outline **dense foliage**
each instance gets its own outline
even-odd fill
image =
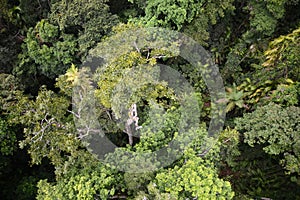
[[[157,199],[300,199],[300,0],[294,0],[73,0],[34,1],[30,0],[0,0],[0,199],[50,199],[134,199],[138,200]],[[183,33],[201,45],[207,51],[218,68],[225,87],[224,94],[218,101],[213,101],[213,94],[207,76],[210,70],[203,62],[196,66],[188,61],[185,48],[190,46],[189,42],[175,32]],[[95,147],[105,150],[107,144],[87,143],[93,141],[93,136],[105,136],[119,148],[111,150],[103,157],[90,152]],[[212,118],[217,118],[222,125],[220,130],[210,128]],[[221,113],[213,113],[219,104],[225,105]],[[163,79],[157,79],[164,73],[163,69],[170,70]],[[149,30],[170,30],[166,34]],[[169,144],[173,144],[178,149],[172,149]],[[226,111],[226,119],[220,118]],[[171,157],[173,161],[164,165]],[[157,26],[164,29],[150,29]]]

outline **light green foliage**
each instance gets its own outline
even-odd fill
[[[146,192],[140,191],[139,194],[133,199],[138,200],[158,199],[163,200],[177,200],[177,198],[176,196],[166,192],[160,192],[158,188],[155,186],[158,186],[154,183],[150,183],[147,187],[147,189],[149,194],[144,193]]]
[[[208,141],[206,137],[207,131],[197,122],[199,113],[195,106],[198,103],[200,108],[202,106],[201,95],[197,93],[192,93],[186,89],[184,85],[180,85],[177,89],[179,93],[175,95],[173,90],[168,87],[168,83],[159,80],[159,68],[155,65],[157,60],[156,58],[157,54],[168,57],[173,56],[165,49],[162,51],[155,51],[155,49],[139,48],[139,41],[138,40],[136,48],[129,47],[127,43],[112,45],[110,43],[118,40],[123,37],[122,28],[127,29],[119,25],[121,31],[105,41],[103,45],[99,45],[96,49],[92,51],[92,55],[100,55],[107,59],[107,64],[99,67],[95,75],[98,87],[95,91],[95,95],[97,99],[107,110],[111,109],[113,116],[111,120],[117,122],[117,119],[126,120],[128,109],[132,103],[138,104],[138,115],[141,119],[142,127],[139,131],[140,139],[134,146],[130,146],[119,148],[114,152],[106,156],[106,161],[110,161],[111,167],[115,165],[130,169],[137,173],[125,173],[123,179],[125,184],[122,189],[127,190],[127,194],[132,196],[146,194],[146,185],[153,180],[154,174],[139,171],[145,167],[154,170],[160,163],[157,161],[164,162],[163,156],[153,160],[148,159],[147,155],[140,154],[147,152],[153,152],[167,145],[173,139],[178,140],[179,150],[185,149],[189,147],[195,150],[194,154],[198,153],[203,156],[207,154],[207,162],[213,162],[219,159],[216,153],[208,153],[211,146],[207,144],[207,148],[201,146],[203,138]],[[188,168],[192,168],[193,173],[203,170],[206,176],[199,174],[198,179],[204,181],[207,176],[211,178],[209,183],[213,184],[212,180],[217,178],[217,171],[211,166],[206,166],[202,163],[194,156],[196,160],[194,164],[188,163],[187,167],[182,170],[183,173],[183,182],[188,182],[189,177],[184,179],[189,174],[184,172]],[[230,188],[230,184],[219,179],[213,190],[213,196],[217,199],[232,198],[233,194]],[[76,85],[75,82],[83,80],[78,78],[83,69],[78,71],[73,65],[61,79]],[[186,183],[193,186],[187,186],[186,190],[201,198],[202,193],[201,186],[198,191],[197,179],[194,183]],[[126,151],[134,154],[134,159],[139,162],[139,166],[130,163],[126,155]],[[180,175],[175,172],[179,167],[175,169],[170,168],[175,177]],[[106,126],[107,121],[99,121],[101,126]],[[172,153],[180,154],[176,150],[166,149]],[[161,188],[162,193],[171,192]],[[180,103],[184,105],[184,108],[178,108]],[[106,133],[111,133],[113,129],[108,129]],[[168,194],[158,194],[155,196],[165,196]],[[117,45],[121,45],[120,48],[111,48]],[[169,47],[176,48],[176,43]],[[189,142],[192,137],[196,141]],[[169,181],[170,181],[175,178],[171,176]],[[136,37],[129,34],[128,37]],[[176,78],[172,84],[176,84]],[[198,169],[195,165],[201,165]],[[110,54],[106,52],[112,52],[115,54]],[[123,131],[120,127],[119,133]],[[177,191],[177,198],[180,191]],[[165,174],[164,170],[161,175]],[[117,56],[116,60],[113,56]],[[64,87],[63,83],[59,83]]]
[[[20,61],[19,65],[16,69],[17,74],[31,75],[35,75],[42,74],[50,78],[53,78],[58,75],[63,74],[74,59],[75,54],[77,50],[75,39],[72,35],[68,34],[60,33],[57,26],[51,24],[45,20],[41,20],[35,27],[30,29],[27,34],[27,39],[26,37],[25,42],[22,46],[23,52],[19,57]]]
[[[203,152],[204,148],[200,145],[204,143],[203,134],[208,132],[201,130],[202,134],[197,133],[199,138],[190,144],[188,146],[184,152],[184,156],[167,168],[161,169],[156,173],[155,177],[148,185],[146,191],[139,191],[135,199],[191,199],[195,198],[200,199],[232,199],[234,194],[231,189],[230,183],[218,178],[217,171],[218,171],[215,165],[219,160],[218,155],[219,150],[218,146],[221,144],[213,142],[216,145],[208,151]]]
[[[156,53],[160,52],[156,50],[153,43],[153,49],[141,48],[137,45],[136,49],[128,48],[123,53],[118,49],[112,49],[113,55],[120,54],[116,59],[110,58],[111,54],[107,54],[111,51],[105,47],[112,48],[104,41],[104,48],[101,44],[92,52],[96,55],[100,54],[109,61],[106,65],[100,67],[97,72],[98,86],[95,95],[105,107],[112,110],[114,117],[122,122],[119,126],[124,127],[124,124],[128,118],[128,109],[133,102],[139,106],[138,115],[141,120],[140,123],[143,128],[139,130],[140,142],[133,147],[138,151],[155,151],[167,145],[172,138],[178,136],[178,140],[183,146],[188,139],[193,129],[197,129],[199,125],[195,121],[199,120],[200,115],[195,105],[202,106],[201,95],[192,93],[186,88],[184,84],[176,83],[181,77],[175,78],[177,75],[171,72],[165,72],[164,76],[169,76],[174,78],[169,83],[160,79],[161,69],[156,65]],[[167,41],[163,41],[164,38],[158,38],[161,40],[155,41],[159,46],[166,43],[171,43],[170,48],[176,48],[176,42],[172,43],[168,41],[169,37]],[[164,48],[160,55],[171,58],[172,54],[168,53],[168,48]],[[112,39],[120,37],[124,33],[120,32],[108,39],[108,41],[117,41]],[[187,110],[181,110],[177,108],[180,103],[185,104]],[[177,91],[176,96],[171,84],[179,85],[176,89]],[[125,43],[119,44],[121,49],[125,48],[129,44]],[[147,34],[143,33],[141,41],[147,40]],[[130,34],[127,35],[130,37],[137,37]],[[158,37],[164,37],[163,34]],[[193,101],[197,98],[197,102]],[[180,129],[181,133],[177,133]],[[132,49],[132,51],[126,52]]]
[[[137,65],[142,65],[148,63],[147,59],[143,58],[141,54],[137,52],[132,52],[128,54],[130,55],[125,55],[123,56],[109,66],[99,74],[100,78],[99,77],[98,85],[100,89],[96,91],[96,96],[98,96],[100,100],[100,101],[105,107],[110,108],[111,106],[111,101],[112,95],[114,92],[117,96],[119,93],[113,91],[116,86],[120,81],[124,81],[127,79],[126,75],[127,73],[128,79],[132,78],[130,73],[136,73],[136,70],[130,70]],[[126,81],[128,85],[128,83],[133,82],[135,85],[137,80],[132,79],[131,81],[129,80]],[[150,68],[151,66],[151,62],[149,66]],[[147,96],[147,93],[143,95]],[[142,85],[144,84],[140,83],[138,83]],[[125,87],[130,87],[129,85]],[[155,61],[154,59],[154,63],[155,65]]]
[[[173,102],[174,98],[174,92],[171,88],[167,88],[167,82],[160,80],[160,68],[156,66],[158,57],[171,57],[178,52],[178,44],[171,40],[174,38],[163,38],[166,36],[158,31],[158,35],[156,35],[133,25],[124,25],[122,24],[114,28],[115,34],[106,40],[91,51],[91,54],[95,56],[101,56],[106,60],[107,64],[98,68],[96,77],[99,89],[97,89],[95,93],[101,104],[108,109],[112,109],[117,118],[121,117],[120,115],[125,112],[120,106],[124,106],[128,109],[132,103],[138,103],[142,101],[161,101],[160,103],[167,107],[167,101]],[[135,49],[130,41],[136,41],[136,45]],[[122,38],[127,38],[126,43],[121,43]],[[142,44],[149,44],[143,48]],[[139,37],[136,33],[140,33]]]
[[[118,132],[119,128],[116,123],[112,120],[111,114],[109,113],[109,109],[107,108],[98,101],[96,96],[97,92],[93,85],[91,85],[97,81],[92,82],[94,81],[89,68],[84,67],[80,69],[76,68],[74,64],[70,69],[68,69],[66,74],[59,77],[57,84],[60,88],[62,93],[72,96],[72,112],[75,122],[78,138],[80,138],[87,133],[85,133],[87,127],[94,130],[99,129],[99,126],[101,126],[100,134],[105,134],[101,131],[108,132]]]
[[[250,78],[246,78],[240,85],[236,87],[237,91],[242,95],[240,96],[241,100],[239,101],[243,101],[243,107],[244,107],[248,110],[252,108],[253,107],[257,107],[257,106],[266,104],[270,101],[270,97],[269,96],[271,95],[272,91],[276,89],[276,82],[274,81],[268,80],[264,82],[257,83],[253,83],[253,82]]]
[[[113,177],[108,176],[105,171],[96,169],[91,169],[87,170],[78,170],[79,173],[72,176],[61,179],[54,185],[53,185],[45,180],[41,180],[38,184],[39,189],[37,199],[40,200],[51,200],[60,199],[64,200],[72,199],[81,200],[100,199],[98,198],[104,199],[108,199],[108,196],[114,194],[114,189],[105,188],[111,184],[112,184]]]
[[[215,169],[211,167],[207,167],[203,159],[199,157],[194,156],[187,159],[184,164],[180,167],[176,166],[171,169],[163,170],[156,175],[154,182],[157,186],[160,191],[169,193],[179,199],[195,198],[200,199],[233,199],[234,194],[231,190],[230,183],[218,178],[217,174]]]
[[[252,146],[256,144],[264,144],[265,146],[263,149],[267,154],[283,156],[281,163],[284,166],[288,173],[300,173],[299,161],[300,155],[299,144],[300,140],[299,129],[300,131],[299,122],[300,111],[299,107],[290,106],[292,107],[283,108],[279,105],[273,103],[270,104],[262,107],[258,107],[253,113],[244,114],[244,117],[236,119],[236,129],[243,133],[245,137],[245,142]]]
[[[77,69],[73,63],[70,68],[67,70],[65,74],[59,76],[56,80],[56,87],[59,88],[61,93],[69,97],[73,96],[72,95],[74,86],[78,84],[78,80],[80,76],[79,74],[78,67]]]
[[[97,198],[105,199],[114,194],[116,186],[124,184],[120,181],[117,182],[119,175],[108,169],[86,150],[81,142],[78,138],[81,135],[76,131],[72,117],[77,117],[75,111],[68,110],[70,103],[70,89],[79,85],[86,89],[86,86],[90,84],[90,80],[87,78],[88,73],[85,69],[77,70],[73,64],[65,75],[60,76],[57,80],[57,86],[61,86],[61,93],[57,94],[52,91],[42,87],[38,95],[35,99],[31,99],[23,95],[18,98],[18,102],[14,108],[9,111],[16,116],[11,121],[20,123],[25,127],[24,132],[24,140],[19,143],[22,148],[26,146],[31,157],[33,164],[40,164],[43,158],[48,158],[55,167],[56,182],[54,183],[43,180],[38,183],[38,194],[37,199],[90,199]]]
[[[108,5],[106,4],[107,0],[75,0],[71,1],[65,0],[60,0],[52,4],[51,9],[52,13],[51,13],[49,18],[54,24],[58,23],[59,30],[65,33],[71,33],[76,36],[76,39],[79,46],[79,50],[81,54],[85,55],[89,49],[98,43],[104,35],[108,34],[112,26],[116,25],[118,21],[115,15],[110,14]]]
[[[143,54],[144,58],[151,64],[156,64],[155,60],[159,58],[167,58],[177,56],[179,53],[179,48],[178,33],[159,28],[146,28],[143,26],[130,23],[126,24],[121,23],[113,28],[111,36],[106,38],[93,49],[90,52],[90,56],[98,57],[105,59],[106,64],[112,63],[118,60],[118,58],[126,55],[133,51]]]
[[[105,166],[89,153],[84,150],[77,150],[76,153],[69,157],[61,166],[57,166],[61,173],[57,175],[56,180],[57,181],[53,183],[46,180],[41,180],[37,185],[39,189],[38,192],[37,199],[75,199],[79,200],[84,199],[109,199],[109,197],[115,194],[115,190],[122,186],[123,184],[122,180],[120,179],[121,175],[117,174],[116,172]]]

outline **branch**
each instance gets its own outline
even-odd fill
[[[80,114],[75,113],[74,111],[68,110],[66,111],[72,114],[79,119],[80,119]]]
[[[139,53],[140,53],[140,50],[137,45],[135,41],[133,42],[134,46]]]
[[[208,153],[211,148],[209,148],[205,150],[201,153],[199,154],[197,154],[197,156],[202,157],[203,157]]]
[[[86,125],[86,127],[82,129],[80,129],[80,128],[76,130],[79,132],[79,136],[76,138],[81,139],[89,135],[91,131],[92,132],[95,133],[102,134],[101,130],[97,129],[93,129],[89,127]]]

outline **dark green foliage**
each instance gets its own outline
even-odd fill
[[[0,119],[0,151],[2,155],[9,155],[13,154],[13,152],[16,148],[16,135],[12,129],[12,128],[7,125],[7,121]]]
[[[46,21],[42,20],[33,28],[29,29],[27,34],[27,38],[23,41],[26,43],[22,45],[23,53],[19,55],[20,63],[16,69],[16,73],[20,75],[26,74],[27,75],[34,75],[36,76],[40,74],[44,75],[50,78],[53,78],[65,72],[68,67],[75,61],[74,57],[77,50],[75,38],[69,34],[60,34],[57,26],[53,25]]]
[[[50,5],[51,9],[49,18],[40,20],[35,26],[28,29],[27,35],[22,46],[22,52],[19,56],[17,65],[14,70],[15,74],[22,79],[22,81],[26,82],[26,86],[30,85],[31,93],[37,93],[38,89],[43,83],[53,87],[53,80],[60,75],[66,72],[67,68],[73,63],[79,64],[86,55],[89,49],[95,45],[100,41],[104,35],[108,34],[112,26],[116,24],[118,20],[115,16],[109,13],[109,8],[104,1],[65,1],[64,0],[54,2]]]
[[[256,145],[255,147],[251,147],[246,144],[240,144],[239,149],[241,153],[240,156],[235,157],[235,166],[228,168],[224,168],[223,172],[227,177],[231,183],[236,195],[234,199],[238,200],[243,199],[241,194],[247,194],[247,198],[246,196],[245,199],[253,199],[270,198],[275,200],[288,199],[299,199],[300,192],[299,188],[299,184],[291,181],[291,177],[286,175],[282,166],[280,166],[278,157],[272,155],[266,154],[263,150],[263,145]]]
[[[131,2],[137,3],[138,7],[144,10],[145,15],[146,16],[130,19],[138,23],[142,22],[148,26],[157,26],[164,27],[176,30],[181,30],[202,44],[205,44],[205,42],[209,37],[208,29],[210,25],[216,24],[217,20],[222,17],[224,17],[224,13],[228,10],[233,10],[234,8],[232,5],[233,0],[219,1],[210,1],[209,3],[205,1],[200,1],[188,0],[184,1],[172,0],[167,1],[157,0],[145,2],[132,0]]]
[[[108,5],[106,4],[106,0],[77,0],[71,1],[65,0],[61,0],[52,4],[51,9],[52,13],[51,13],[49,18],[52,23],[58,24],[59,30],[63,32],[68,34],[72,34],[76,36],[76,40],[78,45],[80,54],[86,55],[88,50],[99,42],[100,42],[102,37],[108,34],[111,29],[118,21],[117,16],[110,14]]]
[[[19,80],[13,76],[8,74],[0,74],[0,110],[1,114],[0,121],[0,185],[1,188],[0,195],[1,199],[33,199],[37,191],[36,185],[39,179],[43,177],[51,177],[49,169],[52,170],[52,168],[47,168],[44,162],[38,167],[32,169],[28,164],[29,158],[26,151],[23,151],[18,148],[18,144],[23,137],[22,125],[13,119],[17,116],[11,112],[11,109],[16,109],[16,105],[18,104],[18,99],[22,97],[22,89],[23,87]]]
[[[22,85],[19,82],[14,76],[7,74],[0,74],[0,113],[1,111],[0,118],[0,149],[1,155],[12,155],[17,148],[17,136],[16,134],[18,129],[15,126],[17,125],[9,123],[9,119],[14,116],[9,115],[9,109],[14,106],[17,100],[18,95],[20,94],[20,90],[18,89],[22,89]]]
[[[236,15],[244,19],[243,23],[237,24],[238,30],[233,26],[231,29],[230,38],[234,40],[227,51],[226,62],[223,69],[224,79],[232,82],[233,80],[239,85],[245,77],[255,77],[258,82],[261,78],[258,77],[264,76],[264,81],[273,77],[273,74],[270,78],[272,72],[259,67],[264,61],[263,53],[267,50],[267,46],[272,40],[269,35],[273,35],[273,38],[280,36],[273,33],[276,32],[278,20],[282,19],[285,15],[285,7],[292,2],[288,1],[262,1],[250,0],[244,2],[241,6],[236,8]],[[299,28],[299,22],[297,23],[289,31]],[[286,45],[293,48],[294,44]],[[277,70],[274,70],[273,73],[279,74]],[[298,1],[292,3],[298,5]],[[296,52],[299,48],[295,48]]]
[[[21,49],[21,45],[26,35],[27,30],[42,18],[46,17],[49,10],[49,6],[47,1],[37,1],[27,0],[13,1],[1,0],[0,3],[0,73],[11,73],[15,65],[17,65],[17,56]]]
[[[1,32],[0,33],[0,39],[1,37],[0,44],[0,73],[10,73],[13,69],[13,67],[17,59],[17,54],[20,50],[21,49],[19,45],[13,36],[9,35],[7,34],[9,33]]]
[[[300,82],[296,82],[296,83],[288,85],[286,84],[281,84],[277,86],[276,90],[272,92],[271,99],[272,101],[279,104],[284,107],[287,106],[299,106],[300,92]]]

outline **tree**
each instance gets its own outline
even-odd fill
[[[36,22],[43,18],[47,16],[49,9],[48,2],[44,1],[35,1],[25,0],[13,1],[1,0],[0,3],[0,37],[1,35],[0,44],[0,69],[1,73],[11,73],[14,67],[19,64],[17,62],[17,57],[21,50],[21,45],[30,26],[34,26]]]
[[[60,31],[64,32],[68,34],[73,34],[76,38],[77,43],[79,48],[79,54],[84,57],[87,54],[88,50],[95,46],[99,42],[101,41],[102,37],[108,34],[113,26],[118,22],[117,16],[111,14],[108,5],[106,4],[107,0],[95,0],[91,1],[87,0],[82,1],[82,0],[69,1],[65,0],[61,0],[53,3],[51,9],[51,13],[49,17],[51,23],[58,25]]]
[[[232,42],[230,46],[227,46],[228,50],[224,52],[228,55],[224,64],[223,72],[225,80],[231,79],[231,83],[234,79],[238,86],[243,81],[244,77],[250,77],[253,71],[256,73],[262,71],[258,69],[261,61],[263,58],[263,54],[267,49],[267,45],[273,39],[269,37],[274,34],[273,38],[278,36],[274,33],[276,29],[280,29],[279,22],[284,19],[285,15],[289,14],[285,12],[289,6],[298,5],[298,1],[261,1],[252,0],[248,1],[243,1],[236,9],[236,14],[245,20],[231,27],[229,36],[233,37],[234,42]],[[299,22],[295,22],[291,28],[294,29],[298,27]],[[236,23],[235,19],[232,23]],[[239,30],[235,30],[237,26]]]
[[[219,179],[215,169],[202,159],[193,155],[192,158],[186,159],[184,164],[180,168],[176,166],[172,169],[168,169],[157,174],[153,184],[161,191],[167,192],[178,199],[196,198],[199,199],[233,199],[234,194],[231,190],[230,183]]]
[[[14,76],[7,74],[0,74],[0,81],[1,79],[0,86],[0,109],[1,113],[0,118],[0,129],[1,134],[0,151],[2,155],[12,155],[17,149],[17,133],[16,124],[13,124],[8,121],[13,117],[9,112],[9,108],[10,110],[16,104],[17,98],[21,93],[22,87],[22,86],[19,82]]]
[[[223,17],[225,12],[235,9],[232,5],[233,0],[208,2],[202,1],[195,1],[191,0],[185,1],[179,1],[175,0],[167,1],[150,1],[146,3],[139,1],[133,0],[129,2],[135,2],[140,8],[144,9],[145,15],[144,17],[136,19],[131,19],[134,21],[140,22],[149,26],[157,26],[170,28],[176,30],[182,30],[191,36],[202,44],[206,44],[205,43],[209,36],[208,30],[210,25],[216,24],[217,20],[221,17]]]
[[[78,198],[107,198],[114,195],[123,194],[133,198],[141,192],[147,192],[146,185],[152,181],[157,173],[165,174],[165,171],[157,172],[144,172],[140,169],[151,169],[156,170],[167,158],[180,155],[187,145],[191,145],[194,150],[191,154],[191,166],[187,166],[196,172],[195,165],[200,164],[197,155],[202,156],[206,155],[211,146],[201,147],[201,138],[206,138],[208,133],[199,122],[200,117],[194,117],[198,114],[196,104],[202,105],[201,96],[187,87],[186,83],[181,83],[178,75],[170,73],[168,75],[176,78],[174,84],[170,78],[169,83],[159,78],[160,69],[155,65],[160,57],[171,57],[176,54],[178,47],[176,42],[171,43],[169,38],[163,35],[155,41],[154,47],[139,48],[138,46],[131,48],[126,46],[118,49],[113,48],[109,43],[115,41],[125,33],[121,31],[107,39],[106,48],[100,45],[92,51],[92,55],[107,55],[98,52],[105,50],[115,51],[116,55],[122,54],[109,60],[105,66],[100,66],[93,77],[91,72],[86,66],[78,70],[74,65],[57,79],[57,84],[60,88],[60,94],[42,87],[36,99],[30,99],[25,96],[19,99],[19,103],[14,111],[16,116],[15,120],[19,121],[25,126],[24,133],[25,138],[20,144],[27,147],[33,163],[39,164],[46,156],[56,168],[56,183],[49,183],[44,180],[39,183],[39,198]],[[107,154],[104,161],[109,163],[112,169],[108,168],[95,160],[94,156],[87,151],[93,144],[85,146],[83,140],[88,137],[104,135],[123,146]],[[142,119],[137,123],[144,128],[139,129],[140,138],[128,144],[124,129],[125,124],[128,120],[127,111],[133,105],[137,105],[138,112],[134,116]],[[216,187],[213,196],[221,196],[232,198],[231,187],[221,180],[217,184],[209,183]],[[217,170],[212,165],[206,168],[204,163],[202,169],[208,169],[203,176],[217,177]],[[128,165],[128,153],[132,154],[139,164]],[[155,151],[169,145],[167,144],[174,139],[174,147],[167,147],[162,155]],[[200,195],[200,191],[191,190],[186,188],[187,192],[186,196]],[[117,171],[119,166],[124,166],[131,171],[123,173]],[[143,154],[147,152],[155,155],[151,162]],[[175,174],[175,165],[183,166],[182,161],[169,167]],[[81,171],[82,162],[90,164]],[[163,49],[155,49],[155,45],[162,46],[168,46]],[[173,83],[176,87],[176,81],[179,81],[179,87],[172,90]],[[197,142],[190,144],[191,138],[197,138]],[[83,184],[88,178],[92,180],[88,185]],[[96,168],[100,171],[90,174],[91,170]],[[199,181],[205,182],[203,177],[199,173]],[[161,192],[171,192],[161,187]],[[97,83],[98,88],[93,88],[93,82]],[[144,33],[151,39],[151,33]],[[108,179],[107,182],[100,181],[104,178]],[[129,37],[136,37],[129,32]],[[69,110],[71,104],[76,106]],[[98,131],[98,123],[102,129]],[[69,98],[73,94],[73,101]],[[128,88],[133,93],[128,93]],[[123,28],[119,26],[116,30]]]
[[[93,47],[96,43],[100,41],[103,36],[108,33],[113,25],[117,23],[117,17],[109,13],[109,8],[104,1],[98,2],[100,1],[72,1],[70,2],[62,0],[64,1],[56,1],[51,4],[51,9],[49,17],[41,20],[33,27],[28,30],[26,38],[22,47],[22,52],[19,56],[19,60],[17,65],[14,70],[14,73],[30,86],[30,83],[35,83],[28,89],[36,93],[41,85],[46,84],[48,85],[53,84],[55,78],[64,73],[72,63],[80,64],[82,59],[85,57],[89,49]]]
[[[266,153],[274,155],[283,155],[283,159],[279,162],[284,165],[288,173],[299,173],[299,148],[298,150],[299,142],[299,108],[293,106],[285,108],[280,108],[282,106],[271,103],[263,107],[259,108],[252,113],[245,114],[243,118],[236,119],[236,128],[240,131],[244,133],[245,137],[245,142],[252,146],[255,144],[265,144],[267,145],[263,148]]]
[[[23,41],[26,42],[22,45],[23,53],[19,57],[20,61],[19,65],[15,70],[17,74],[23,75],[32,75],[37,76],[40,74],[47,76],[45,77],[53,78],[65,72],[68,67],[74,60],[75,55],[77,51],[76,43],[75,39],[72,35],[68,34],[60,34],[57,26],[51,24],[45,20],[41,20],[34,28],[30,28],[27,34],[27,38]]]

